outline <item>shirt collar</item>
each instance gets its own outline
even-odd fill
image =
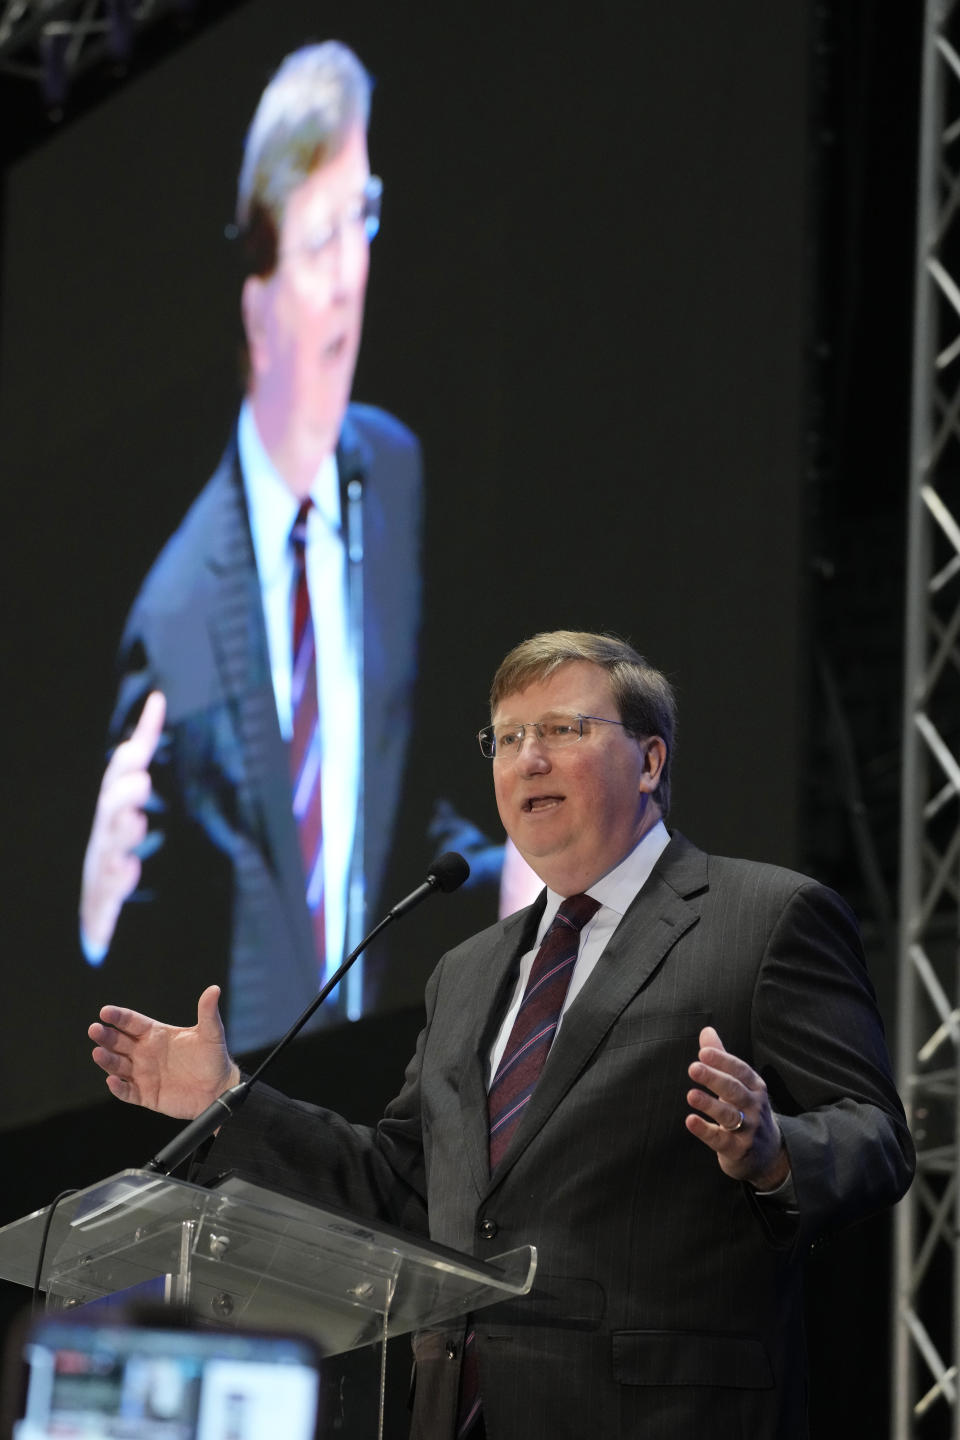
[[[657,861],[669,843],[670,837],[663,820],[658,820],[621,862],[592,885],[585,892],[599,901],[601,905],[622,916],[648,879]],[[547,887],[547,898],[544,912],[538,932],[542,935],[552,922],[564,898]]]
[[[238,422],[237,443],[258,567],[262,583],[268,583],[289,561],[289,536],[301,503],[283,480],[270,457],[259,434],[249,399],[244,399]],[[340,503],[336,457],[332,453],[321,462],[309,491],[317,511],[333,532],[340,528]]]

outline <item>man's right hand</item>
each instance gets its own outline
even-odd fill
[[[104,773],[83,865],[80,908],[80,927],[85,946],[102,956],[109,948],[122,906],[140,881],[141,860],[134,852],[147,836],[146,806],[152,793],[149,768],[162,734],[166,710],[165,696],[156,690],[148,696],[138,722],[130,738],[117,747]]]
[[[218,1006],[219,986],[208,986],[199,999],[196,1026],[182,1027],[167,1025],[127,1008],[109,1005],[100,1010],[100,1021],[89,1026],[88,1035],[94,1042],[93,1061],[107,1073],[107,1086],[116,1098],[161,1112],[175,1118],[193,1119],[229,1087],[239,1082],[240,1072],[228,1053]]]

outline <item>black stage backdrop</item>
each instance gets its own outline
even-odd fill
[[[542,627],[607,628],[627,636],[675,679],[682,712],[673,822],[707,849],[796,863],[803,692],[802,524],[809,41],[804,0],[599,5],[550,21],[523,5],[454,13],[449,5],[250,0],[6,172],[0,377],[7,779],[2,938],[6,1024],[0,1066],[8,1160],[1,1221],[152,1153],[167,1124],[106,1102],[84,1033],[101,1002],[126,998],[78,962],[75,931],[79,868],[100,775],[119,627],[146,569],[218,459],[238,404],[238,271],[226,239],[243,134],[263,84],[284,54],[306,40],[338,36],[353,46],[377,79],[370,139],[372,167],[385,178],[384,224],[372,254],[365,337],[353,394],[398,413],[423,439],[428,482],[417,734],[406,783],[408,814],[440,793],[497,838],[489,770],[475,746],[491,671],[510,644]],[[409,920],[385,988],[383,1013],[303,1042],[279,1082],[370,1121],[395,1088],[418,1026],[418,995],[442,947],[491,918],[490,894],[452,896]],[[417,817],[397,850],[396,894],[417,882],[431,853]]]

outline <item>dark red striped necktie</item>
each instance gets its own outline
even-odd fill
[[[297,825],[305,879],[307,904],[312,920],[318,966],[318,977],[322,976],[325,951],[321,784],[322,745],[319,718],[317,660],[314,629],[306,571],[307,521],[313,501],[306,499],[300,507],[290,535],[294,561],[291,700],[293,728],[289,754],[293,792],[293,810]]]
[[[494,1172],[505,1152],[535,1088],[556,1033],[570,981],[578,957],[581,931],[600,906],[600,901],[580,893],[563,901],[539,948],[507,1044],[488,1093],[490,1173]],[[482,1412],[479,1369],[474,1326],[468,1322],[462,1362],[456,1433],[458,1440],[481,1435]]]
[[[557,1030],[570,979],[578,957],[581,928],[596,914],[600,901],[580,893],[563,901],[538,950],[523,997],[501,1060],[488,1093],[491,1173],[496,1169],[532,1095]]]

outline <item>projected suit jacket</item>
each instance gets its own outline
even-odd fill
[[[128,734],[148,692],[157,687],[167,695],[166,731],[151,772],[163,810],[155,819],[165,843],[144,863],[142,891],[126,903],[105,965],[135,1007],[189,1022],[202,984],[222,983],[230,1045],[242,1053],[279,1037],[317,990],[317,967],[291,799],[288,759],[277,718],[261,599],[235,441],[153,566],[131,610],[120,651],[121,683],[111,727],[113,744]],[[345,517],[348,485],[358,479],[363,487],[364,868],[370,909],[376,900],[393,834],[411,718],[420,600],[421,465],[418,441],[395,418],[370,407],[350,406],[336,451]]]
[[[545,1440],[583,1435],[636,1440],[798,1440],[807,1434],[801,1283],[803,1257],[822,1236],[898,1199],[909,1183],[914,1156],[853,918],[839,897],[802,875],[754,863],[708,856],[675,834],[566,1016],[530,1104],[494,1177],[488,1171],[485,1062],[514,983],[518,959],[533,938],[543,901],[471,938],[444,957],[428,983],[425,1024],[402,1090],[375,1131],[352,1126],[339,1117],[257,1089],[212,1148],[211,1171],[232,1167],[263,1183],[421,1230],[446,1245],[488,1258],[527,1242],[538,1246],[539,1267],[532,1295],[476,1313],[481,1391],[489,1440]],[[765,1076],[789,1154],[798,1207],[795,1217],[722,1174],[713,1153],[685,1131],[687,1071],[705,1023],[715,1024],[725,1045]],[[463,1332],[457,1323],[417,1339],[413,1434],[419,1440],[452,1440]]]

